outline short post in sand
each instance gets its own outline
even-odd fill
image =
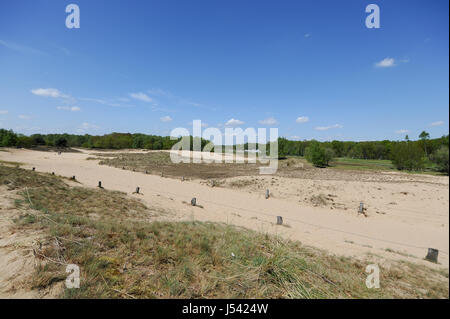
[[[104,188],[102,187],[102,183],[100,180],[98,183],[98,188]]]
[[[136,187],[136,189],[135,193],[138,194],[139,194],[140,188],[141,187]]]
[[[270,197],[270,193],[268,188],[266,191],[265,198],[268,199]]]
[[[35,171],[35,167],[34,168],[33,166],[32,171]]]
[[[282,225],[283,224],[283,220],[282,216],[277,216],[277,225]]]
[[[424,258],[427,260],[436,263],[438,262],[438,256],[439,250],[437,249],[432,248],[428,248],[428,252],[426,257]]]
[[[360,202],[360,207],[359,205],[358,212],[360,214],[364,214],[365,216],[364,210],[364,206],[363,202]]]
[[[196,206],[197,202],[196,204],[196,198],[195,197],[191,199],[191,204],[192,206]]]
[[[55,175],[55,173],[53,172],[50,174]]]
[[[76,180],[76,178],[77,177],[73,176],[72,175],[71,180]]]

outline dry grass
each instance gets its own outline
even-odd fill
[[[228,225],[194,222],[148,222],[157,213],[122,193],[68,186],[60,177],[0,165],[0,183],[18,191],[23,198],[16,203],[25,213],[15,221],[18,228],[38,228],[47,233],[47,237],[36,250],[37,256],[41,261],[34,274],[32,286],[36,289],[44,289],[66,279],[64,263],[75,263],[81,268],[81,287],[77,289],[64,289],[60,297],[73,298],[308,298],[448,298],[448,273],[435,271],[426,267],[405,263],[396,263],[393,267],[385,268],[381,265],[381,289],[366,289],[365,284],[365,268],[372,260],[363,262],[329,255],[319,250],[303,246],[299,243]]]

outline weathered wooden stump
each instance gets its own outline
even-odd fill
[[[432,248],[428,248],[428,252],[426,257],[425,258],[425,259],[435,263],[439,262],[438,261],[438,256],[439,250],[437,249]]]
[[[102,183],[100,180],[98,183],[98,187],[100,188],[104,188],[102,187]]]
[[[192,206],[196,206],[197,205],[195,196],[193,199],[192,197],[191,204]]]
[[[34,168],[33,166],[32,171],[35,171],[35,167]]]
[[[364,214],[364,206],[363,202],[360,202],[360,205],[358,211],[359,214]]]
[[[270,193],[268,188],[266,191],[265,198],[268,199],[270,197]]]
[[[277,216],[277,225],[282,225],[283,224],[283,220],[282,216]]]
[[[136,193],[139,194],[140,188],[141,187],[136,187]]]

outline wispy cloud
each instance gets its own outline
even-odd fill
[[[81,109],[80,107],[76,106],[71,106],[73,107],[67,106],[57,106],[57,109],[60,110],[72,111],[73,112],[80,111]]]
[[[172,121],[172,118],[169,116],[163,116],[165,117],[161,117],[160,120],[163,122],[168,122]]]
[[[331,130],[329,129],[343,128],[343,126],[339,124],[333,124],[335,125],[325,126],[315,127],[315,130],[322,131]]]
[[[258,122],[262,125],[274,125],[278,124],[278,122],[275,118],[271,117],[267,118],[263,120],[261,120]]]
[[[231,118],[233,119],[228,120],[225,124],[225,126],[236,126],[243,125],[244,123],[244,122],[237,119]]]
[[[5,40],[0,40],[0,45],[7,48],[17,52],[29,54],[45,55],[47,56],[49,55],[45,52],[29,47],[10,42],[4,41]]]
[[[28,120],[32,118],[28,115],[20,114],[18,117],[19,119]]]
[[[58,98],[70,98],[70,95],[65,94],[61,92],[57,89],[53,88],[45,88],[47,89],[41,88],[37,88],[39,89],[32,89],[31,92],[35,95],[47,97]]]
[[[192,106],[200,108],[204,108],[208,109],[213,110],[213,109],[202,104],[198,102],[194,101],[193,102],[191,98],[180,97],[167,90],[165,90],[158,88],[153,88],[147,91],[151,96],[155,96],[158,97],[162,99],[166,99],[170,101],[170,103],[174,103]]]
[[[128,94],[134,99],[141,101],[146,102],[148,103],[153,101],[147,94],[140,92],[136,93],[132,93]]]
[[[83,122],[79,127],[77,130],[79,132],[85,132],[89,130],[95,130],[100,128],[100,127],[94,124],[86,122]]]
[[[444,121],[438,121],[431,123],[431,126],[440,126],[444,124]]]
[[[8,114],[8,110],[0,110],[0,115]]]
[[[392,67],[396,65],[395,63],[395,59],[393,58],[386,57],[386,58],[374,64],[378,68],[385,68]]]
[[[126,98],[124,98],[114,99],[110,100],[94,98],[79,98],[80,101],[94,102],[99,104],[108,106],[117,107],[133,107],[133,105],[118,103],[116,102],[118,101],[123,102],[127,102],[130,100]]]
[[[309,33],[307,33],[303,35],[305,36],[303,37],[307,38],[311,37],[311,34]]]
[[[405,134],[409,132],[407,129],[401,129],[394,132],[397,134]]]
[[[305,123],[309,121],[309,118],[306,116],[301,116],[296,119],[296,123]]]

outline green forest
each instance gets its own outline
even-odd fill
[[[398,170],[420,170],[424,168],[426,162],[433,162],[440,171],[448,173],[449,149],[449,135],[431,139],[429,133],[424,131],[414,140],[410,140],[409,135],[400,141],[385,140],[381,141],[363,141],[359,142],[345,141],[339,141],[319,142],[314,140],[294,141],[283,138],[278,138],[278,157],[283,158],[290,156],[299,156],[304,157],[316,166],[325,167],[334,158],[346,158],[370,160],[391,160]],[[69,147],[77,147],[99,149],[130,149],[169,150],[175,143],[179,142],[181,138],[173,140],[168,136],[160,136],[135,133],[114,133],[98,136],[86,134],[82,135],[68,134],[34,134],[30,136],[16,133],[11,130],[0,129],[0,147],[15,147],[30,148],[41,146],[64,148]],[[245,144],[244,150],[259,148]],[[209,141],[201,139],[202,149]],[[191,136],[190,141],[191,149],[195,138]],[[267,153],[271,148],[266,145]]]

